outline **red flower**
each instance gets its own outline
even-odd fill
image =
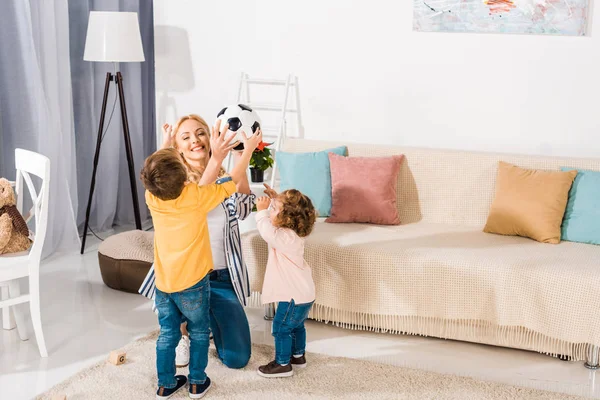
[[[264,148],[273,144],[274,143],[268,143],[261,141],[258,145],[255,151],[264,151]]]

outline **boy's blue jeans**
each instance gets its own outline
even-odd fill
[[[172,388],[176,386],[175,374],[176,370],[175,359],[175,350],[181,338],[180,325],[184,316],[187,321],[187,328],[190,339],[190,359],[188,380],[190,384],[203,384],[206,379],[205,369],[208,363],[208,356],[210,324],[209,313],[210,291],[209,275],[193,286],[183,291],[174,293],[163,293],[157,287],[155,300],[160,327],[160,334],[158,338],[156,347],[157,355],[157,363],[158,385],[167,388]]]
[[[281,365],[289,363],[292,355],[300,355],[304,354],[306,345],[306,332],[304,323],[308,315],[313,302],[301,304],[296,304],[293,299],[289,302],[279,302],[277,308],[273,321],[272,329],[272,333],[275,343],[275,361]]]

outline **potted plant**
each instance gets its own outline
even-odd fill
[[[255,183],[263,182],[264,178],[264,171],[273,166],[274,161],[271,154],[271,150],[266,146],[270,146],[273,143],[266,143],[261,141],[253,153],[250,162],[251,181]]]

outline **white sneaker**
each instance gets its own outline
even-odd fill
[[[189,364],[190,354],[190,340],[188,336],[183,335],[176,349],[176,367],[185,367]]]

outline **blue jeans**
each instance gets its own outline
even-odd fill
[[[225,269],[213,271],[210,275],[210,326],[217,353],[224,365],[230,368],[242,368],[246,366],[251,356],[251,340],[249,324],[243,307],[239,301],[232,285],[229,271]]]
[[[176,370],[175,359],[175,350],[181,338],[180,324],[184,316],[187,321],[187,328],[190,339],[190,354],[189,375],[188,379],[190,384],[203,384],[207,377],[205,372],[208,362],[209,334],[209,316],[210,286],[209,277],[207,276],[193,286],[181,292],[169,293],[161,292],[157,287],[155,299],[160,327],[160,334],[158,338],[156,347],[157,355],[157,363],[158,385],[167,388],[172,388],[176,386],[175,374]]]
[[[292,298],[291,302],[279,302],[277,308],[273,321],[272,329],[272,333],[275,343],[275,361],[280,365],[289,363],[292,355],[300,355],[304,354],[306,345],[306,332],[304,323],[314,302],[300,304],[296,304]]]

